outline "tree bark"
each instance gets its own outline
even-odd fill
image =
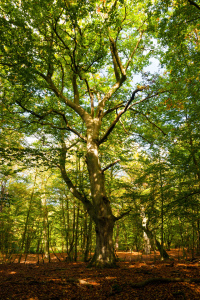
[[[78,248],[77,250],[78,244],[78,240],[79,224],[79,217],[80,209],[78,204],[77,210],[76,219],[75,234],[74,232],[75,236],[74,249],[74,261],[77,261],[78,253]]]
[[[169,256],[165,250],[166,249],[162,248],[160,242],[155,238],[157,248],[160,253],[161,257],[163,257],[163,259],[168,259],[169,257]],[[149,238],[149,239],[153,239],[153,235],[152,233],[148,228],[142,227],[143,229],[146,233]]]
[[[89,266],[104,267],[112,267],[116,266],[116,259],[114,251],[113,242],[113,234],[114,222],[108,218],[107,219],[103,219],[99,221],[99,224],[96,224],[96,229],[95,227],[96,235],[96,246],[95,253],[89,265]]]
[[[91,216],[89,220],[89,225],[87,225],[87,229],[86,234],[87,232],[86,239],[86,243],[84,255],[84,262],[87,262],[88,261],[89,251],[91,246],[92,234],[92,221]],[[86,221],[87,223],[87,218]]]
[[[112,238],[114,225],[117,218],[112,213],[110,202],[106,193],[105,186],[104,170],[101,167],[99,159],[99,130],[101,126],[101,118],[92,118],[85,115],[85,119],[87,130],[87,145],[86,160],[90,183],[90,189],[91,193],[90,200],[78,189],[76,187],[70,179],[65,168],[65,164],[67,149],[63,139],[62,142],[60,165],[62,176],[69,188],[71,193],[82,202],[85,208],[95,224],[96,228],[96,247],[94,256],[90,264],[99,267],[110,266],[114,266],[116,262],[114,251],[114,246]]]
[[[24,246],[27,233],[29,220],[30,214],[32,207],[33,200],[35,189],[37,176],[37,172],[36,170],[34,181],[33,188],[31,194],[29,205],[27,213],[26,218],[24,229],[24,231],[22,235],[21,245],[20,249],[21,247],[21,251],[18,261],[18,263],[20,263],[23,251]]]
[[[99,134],[100,122],[95,122],[95,119],[92,125],[88,126],[87,137],[87,153],[86,158],[87,166],[89,174],[91,191],[91,195],[92,201],[95,211],[95,217],[91,215],[95,224],[96,238],[96,246],[95,253],[90,265],[94,265],[98,267],[110,266],[114,266],[116,262],[114,251],[113,237],[113,233],[115,218],[112,213],[111,209],[110,202],[106,194],[105,187],[105,182],[104,173],[101,168],[100,163],[98,156],[99,148],[97,140],[98,134]]]
[[[150,239],[145,230],[143,230],[144,247],[144,251],[146,255],[149,254],[150,254],[151,250],[151,246]],[[145,213],[144,207],[142,205],[141,208],[141,213],[140,213],[142,220],[142,224],[143,228],[147,228],[147,219]]]

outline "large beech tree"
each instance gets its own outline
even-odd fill
[[[45,132],[50,134],[60,141],[61,148],[59,166],[63,177],[72,194],[82,202],[96,226],[96,248],[92,263],[97,266],[111,266],[115,264],[115,258],[112,237],[115,222],[124,216],[128,211],[123,211],[117,216],[113,215],[110,201],[106,192],[104,174],[109,167],[115,164],[115,160],[102,168],[99,153],[101,145],[107,141],[114,130],[123,125],[121,120],[128,111],[134,106],[150,99],[154,96],[146,86],[131,87],[134,74],[142,70],[149,60],[153,44],[147,33],[147,14],[149,1],[120,0],[90,0],[71,1],[63,0],[39,0],[35,1],[3,0],[1,5],[0,18],[0,33],[1,37],[0,54],[1,79],[3,106],[12,119],[19,119],[18,129],[27,133],[40,132],[42,127]],[[69,148],[66,144],[66,138],[70,139],[72,135],[77,137],[83,145],[85,154],[90,183],[90,192],[88,196],[76,186],[65,167],[67,152]]]

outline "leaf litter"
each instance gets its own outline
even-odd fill
[[[27,259],[25,263],[4,263],[0,264],[0,299],[5,300],[10,299],[45,300],[49,299],[54,300],[64,299],[85,300],[100,299],[98,300],[111,299],[160,300],[175,299],[200,299],[200,266],[198,257],[194,260],[185,259],[181,260],[174,256],[173,260],[164,261],[156,260],[152,260],[151,257],[137,261],[136,257],[129,258],[131,254],[123,253],[118,253],[119,260],[117,269],[103,269],[87,268],[87,263],[80,262],[72,263],[63,261],[48,263],[37,264]]]

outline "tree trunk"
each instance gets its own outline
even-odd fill
[[[95,229],[96,233],[96,247],[94,256],[90,264],[92,264],[98,267],[111,267],[115,265],[116,261],[114,250],[113,237],[113,231],[114,227],[115,219],[112,213],[110,202],[106,194],[105,187],[105,181],[104,174],[101,168],[100,163],[98,156],[98,144],[95,138],[95,131],[98,131],[95,126],[87,132],[88,139],[87,142],[87,153],[86,158],[87,166],[89,174],[91,190],[91,194],[93,205],[96,213],[91,215],[89,211],[88,212],[93,219],[96,225]]]
[[[62,147],[60,163],[60,167],[63,178],[68,186],[73,195],[82,202],[85,208],[92,219],[96,226],[96,247],[94,256],[90,264],[96,266],[100,267],[107,266],[105,267],[111,266],[110,267],[114,266],[116,261],[114,252],[113,239],[112,241],[113,234],[113,230],[116,219],[112,213],[110,202],[106,194],[105,185],[104,170],[101,169],[101,167],[98,155],[99,151],[99,147],[98,140],[100,124],[96,119],[92,120],[90,119],[87,124],[87,149],[86,160],[90,183],[90,187],[91,195],[89,200],[80,190],[78,190],[75,186],[70,179],[67,173],[65,168],[65,164],[67,148],[63,140]]]
[[[151,246],[150,239],[147,234],[145,230],[143,230],[144,247],[144,251],[146,255],[149,254],[150,254],[151,250]],[[144,207],[142,205],[141,208],[141,213],[140,213],[142,220],[142,224],[143,228],[147,228],[147,219],[145,213]]]
[[[21,248],[21,253],[18,260],[18,263],[20,263],[23,251],[24,246],[27,233],[29,221],[30,213],[32,208],[32,204],[35,190],[37,175],[37,170],[35,175],[33,188],[31,194],[29,205],[26,217],[25,225],[23,235],[22,233]]]
[[[78,204],[76,219],[75,234],[74,250],[74,261],[77,261],[78,253],[78,248],[77,250],[78,245],[78,241],[79,225],[79,215],[80,209]]]
[[[199,255],[200,253],[200,221],[198,217],[197,222],[197,255]],[[197,211],[197,216],[199,214]]]
[[[49,228],[48,217],[48,213],[46,201],[46,196],[44,193],[41,197],[41,201],[43,212],[43,235],[44,251],[44,256],[49,260],[50,260],[49,245]]]
[[[89,225],[87,226],[86,237],[86,243],[84,255],[84,262],[87,262],[88,261],[89,251],[91,246],[92,234],[92,220],[90,216]],[[87,223],[87,218],[86,221]]]
[[[169,259],[169,256],[163,247],[161,246],[160,242],[156,239],[155,238],[157,248],[160,253],[161,257],[161,258],[165,259]]]
[[[108,219],[103,219],[97,224],[95,229],[96,233],[96,244],[95,253],[89,265],[90,266],[95,265],[93,266],[100,267],[112,267],[116,266],[116,259],[114,251],[113,242],[113,234],[114,222],[112,219],[106,218]]]
[[[163,248],[164,246],[164,208],[163,210],[164,204],[164,198],[163,185],[162,172],[160,156],[159,154],[159,165],[160,169],[159,171],[160,179],[160,183],[161,199],[161,253],[160,251],[161,256],[161,260],[162,260],[166,257],[164,257],[164,252],[163,254],[164,250]]]
[[[73,261],[73,257],[74,245],[75,232],[76,218],[76,207],[75,202],[74,200],[73,207],[73,212],[72,229],[72,233],[70,238],[69,236],[69,249],[67,251],[67,256],[66,260],[69,261]],[[68,232],[70,229],[70,225],[68,222]],[[69,219],[68,220],[69,222]]]
[[[159,241],[155,238],[157,248],[160,253],[162,259],[163,256],[163,259],[169,259],[169,255],[167,253],[164,248],[163,249]],[[154,237],[152,232],[147,228],[143,227],[143,229],[146,233],[150,240],[152,239],[152,241]]]
[[[116,231],[115,244],[115,251],[118,251],[119,245],[119,223],[118,225],[117,223],[116,228],[117,226]]]

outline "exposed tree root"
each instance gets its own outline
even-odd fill
[[[149,284],[162,283],[166,283],[179,282],[196,283],[200,283],[200,278],[161,278],[157,277],[159,278],[151,278],[147,280],[141,282],[135,283],[129,283],[130,286],[134,288],[140,288],[144,287]]]

